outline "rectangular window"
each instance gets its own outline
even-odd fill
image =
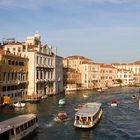
[[[26,46],[24,44],[22,47],[22,51],[25,52],[26,50]]]
[[[21,48],[19,46],[18,48],[18,52],[21,52]]]

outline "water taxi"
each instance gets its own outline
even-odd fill
[[[58,103],[59,105],[59,107],[63,107],[64,106],[66,102],[65,99],[60,99]]]
[[[102,114],[102,112],[101,103],[98,103],[94,102],[92,103],[87,103],[84,105],[83,106],[80,110],[76,112],[75,117],[74,125],[75,127],[84,128],[91,128],[97,124],[101,118]]]
[[[23,115],[20,115],[16,117],[0,122],[0,140],[19,140],[25,137],[35,130],[37,127],[38,126],[37,121],[38,121],[37,116],[36,114],[27,114]]]

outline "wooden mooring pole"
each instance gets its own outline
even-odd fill
[[[140,109],[140,99],[139,101],[139,111]]]

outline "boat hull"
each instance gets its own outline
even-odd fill
[[[60,99],[58,105],[59,103],[59,107],[63,107],[65,104],[65,100],[64,99]]]
[[[96,126],[99,122],[101,118],[103,113],[102,114],[102,109],[101,109],[99,114],[97,118],[89,124],[83,124],[85,123],[81,124],[83,123],[80,124],[75,121],[74,124],[75,127],[80,128],[86,128],[84,129],[88,128],[92,128]]]
[[[116,107],[118,105],[114,103],[111,104],[112,107]]]

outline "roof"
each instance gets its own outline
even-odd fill
[[[91,59],[85,58],[87,57],[76,55],[72,55],[74,56],[70,56],[63,58],[66,59],[79,59],[90,60],[91,62]]]
[[[8,42],[8,43],[4,45],[22,45],[22,43],[20,42]]]
[[[135,64],[139,65],[140,63],[140,61],[136,61],[130,64]]]
[[[0,122],[0,134],[8,130],[10,130],[14,125],[14,127],[19,126],[29,121],[30,120],[34,119],[36,116],[36,114],[27,114],[23,115],[20,115],[16,117],[10,119]]]
[[[109,68],[116,69],[116,68],[109,64],[101,64],[100,67],[103,68]]]
[[[95,64],[93,61],[85,60],[81,63],[84,64]]]
[[[93,116],[97,113],[101,106],[101,103],[98,103],[95,102],[91,103],[87,103],[77,112],[76,113],[77,116],[86,116],[93,115]]]
[[[131,72],[131,70],[123,69],[118,69],[118,71],[123,72]]]
[[[28,45],[29,50],[30,49],[33,49],[39,47],[36,45]]]

